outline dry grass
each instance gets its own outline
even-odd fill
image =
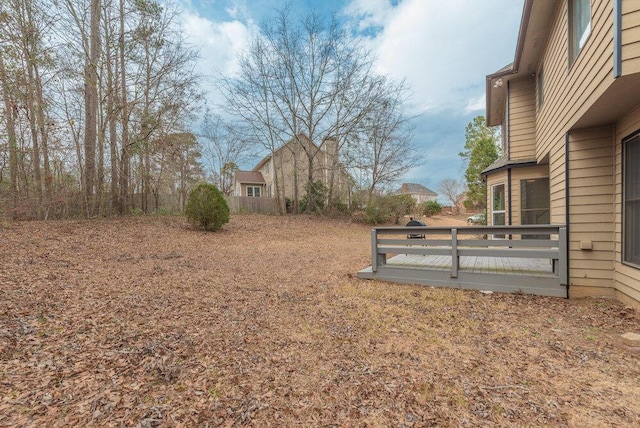
[[[308,217],[237,216],[217,234],[190,230],[180,218],[153,218],[4,224],[0,235],[0,426],[197,426],[242,425],[273,426],[339,426],[512,425],[627,426],[640,425],[640,359],[620,347],[619,334],[640,328],[632,313],[617,302],[591,299],[579,301],[496,293],[488,296],[475,292],[357,280],[354,273],[369,264],[369,227],[340,221]]]

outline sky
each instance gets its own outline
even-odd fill
[[[459,155],[465,144],[465,126],[476,116],[485,114],[485,77],[513,61],[524,0],[289,0],[292,9],[305,16],[311,9],[335,16],[357,34],[376,58],[377,72],[406,83],[410,90],[411,97],[405,108],[407,115],[414,116],[414,144],[424,157],[423,164],[407,172],[403,181],[422,184],[436,191],[440,182],[446,178],[464,178],[464,165]],[[212,77],[216,73],[231,75],[237,71],[237,55],[244,49],[250,37],[259,31],[260,24],[274,15],[275,10],[286,3],[281,0],[182,0],[184,5],[182,16],[183,30],[189,42],[201,50],[197,70],[203,75]],[[205,85],[211,106],[220,101],[212,79],[207,78]]]

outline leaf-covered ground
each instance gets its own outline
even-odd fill
[[[4,223],[0,229],[0,426],[424,426],[433,425],[478,426],[509,425],[640,426],[640,358],[622,347],[619,334],[640,329],[632,311],[617,302],[593,299],[573,300],[443,289],[358,280],[354,273],[369,264],[369,227],[346,222],[309,217],[236,216],[218,234],[191,230],[180,218],[140,218],[83,221]]]

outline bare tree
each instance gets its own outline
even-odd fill
[[[368,111],[358,132],[353,133],[349,141],[347,165],[354,170],[360,186],[367,190],[367,197],[368,203],[376,191],[383,190],[396,182],[410,169],[419,165],[422,160],[421,154],[415,147],[413,141],[413,128],[408,117],[402,114],[402,107],[405,100],[407,91],[403,84],[391,82],[385,78],[380,78],[376,85],[370,87],[372,96],[377,102],[375,108]]]
[[[454,209],[454,213],[459,214],[462,203],[462,197],[466,190],[464,183],[461,180],[452,178],[446,178],[441,181],[438,186],[438,189],[442,195],[446,197],[447,200],[451,205]]]
[[[17,142],[15,120],[17,106],[12,94],[5,69],[3,57],[6,54],[0,49],[0,84],[2,87],[2,91],[6,122],[8,142],[9,162],[10,176],[11,218],[15,218],[16,214],[19,195],[18,193],[17,170],[18,166],[17,155]]]
[[[88,47],[88,54],[85,58],[84,85],[85,105],[85,127],[84,138],[85,160],[85,185],[86,211],[88,217],[94,215],[96,202],[95,198],[96,158],[98,101],[98,71],[101,50],[100,47],[100,17],[101,11],[100,0],[91,0],[90,9],[90,19],[89,40],[84,42]]]
[[[226,195],[230,195],[233,189],[233,173],[238,169],[238,165],[251,156],[253,145],[248,139],[244,137],[245,132],[241,129],[239,124],[234,124],[224,121],[221,116],[212,113],[207,111],[204,117],[200,134],[203,153],[210,168],[211,175],[215,177],[217,182],[217,186],[222,193]]]
[[[10,153],[17,154],[17,141],[30,140],[31,145],[29,149],[32,176],[33,180],[29,180],[25,172],[25,181],[27,192],[30,187],[35,195],[35,216],[44,218],[48,216],[53,190],[49,156],[49,120],[47,112],[48,102],[44,93],[43,70],[50,68],[53,63],[44,43],[44,37],[52,24],[52,19],[44,9],[44,4],[37,0],[7,0],[0,10],[0,43],[2,54],[8,61],[3,60],[2,81],[3,91],[8,114],[7,118],[8,134],[13,143],[10,147]],[[17,199],[19,188],[16,175],[14,184],[17,186],[15,194]],[[18,167],[18,161],[15,157],[9,164]]]
[[[306,159],[306,187],[312,189],[316,159],[326,141],[338,141],[341,146],[348,135],[356,129],[374,105],[374,98],[370,97],[369,88],[374,79],[372,69],[373,61],[364,49],[341,30],[335,20],[327,22],[318,14],[312,13],[298,21],[292,19],[287,9],[278,12],[275,18],[262,27],[262,33],[253,40],[247,53],[240,61],[240,72],[237,78],[223,80],[227,104],[232,113],[249,123],[255,140],[261,141],[272,155],[285,141],[294,140]],[[307,210],[315,211],[315,198],[308,198]],[[278,198],[284,194],[276,182]],[[336,152],[334,166],[338,163]]]
[[[155,207],[164,199],[158,192],[175,193],[172,183],[178,163],[198,174],[199,151],[188,137],[169,150],[165,143],[178,134],[186,134],[188,120],[198,101],[197,77],[193,70],[196,52],[184,42],[177,18],[176,2],[151,0],[6,0],[0,4],[0,161],[8,160],[10,185],[0,185],[0,199],[11,199],[11,213],[28,217],[46,218],[51,215],[92,215],[108,213],[112,209],[125,214],[135,201],[147,208],[152,196]],[[181,155],[174,149],[187,151]]]

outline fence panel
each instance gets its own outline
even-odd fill
[[[249,214],[253,213],[266,214],[278,214],[278,209],[275,198],[263,197],[232,196],[227,196],[226,199],[230,209],[231,214]]]

